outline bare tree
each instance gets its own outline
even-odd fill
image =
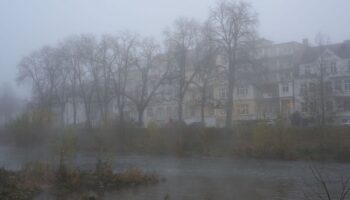
[[[94,87],[96,91],[96,95],[97,101],[99,108],[102,121],[105,125],[109,119],[109,108],[114,96],[113,91],[113,81],[112,66],[115,65],[117,54],[114,47],[115,37],[105,35],[102,38],[97,47],[97,51],[95,57],[95,62],[96,62],[92,71],[92,74],[94,82]]]
[[[67,76],[67,82],[68,88],[67,88],[69,96],[68,102],[72,104],[73,118],[73,124],[76,125],[77,123],[77,111],[79,95],[78,84],[78,71],[79,67],[82,62],[82,57],[81,52],[79,49],[79,36],[72,36],[64,40],[64,42],[60,44],[60,48],[62,49],[65,68],[65,72]]]
[[[119,125],[123,126],[125,122],[125,108],[127,101],[125,94],[126,94],[126,90],[129,72],[130,68],[136,64],[136,48],[138,41],[138,35],[133,33],[128,32],[124,32],[119,34],[113,48],[117,52],[116,61],[115,65],[113,65],[111,71],[113,74],[113,82],[116,100],[117,105],[118,109]]]
[[[36,108],[44,112],[52,113],[54,107],[57,102],[57,85],[59,85],[61,80],[61,61],[58,56],[58,50],[54,48],[48,46],[32,53],[28,56],[24,57],[19,64],[18,67],[19,72],[17,80],[20,84],[27,80],[31,81],[32,85],[33,93],[36,104]]]
[[[218,53],[218,47],[215,42],[213,34],[212,28],[209,23],[205,23],[201,29],[200,38],[198,43],[195,49],[195,58],[194,64],[198,71],[194,78],[193,83],[197,88],[200,94],[200,100],[201,120],[201,124],[205,125],[205,107],[208,106],[209,98],[213,95],[209,93],[212,88],[212,82],[214,78],[218,75],[217,71],[216,60]]]
[[[313,47],[308,47],[306,50],[309,55],[311,53],[317,56],[312,62],[307,65],[310,70],[307,75],[308,75],[310,80],[309,86],[304,82],[302,93],[306,102],[309,111],[319,125],[324,126],[326,117],[326,102],[328,98],[327,90],[332,86],[327,85],[328,78],[327,75],[328,74],[327,70],[330,66],[331,63],[327,57],[327,46],[330,40],[328,36],[320,33],[315,36],[315,42],[317,46]]]
[[[251,5],[245,2],[225,1],[220,1],[216,6],[211,12],[210,17],[211,22],[214,27],[214,31],[217,38],[218,43],[221,45],[222,49],[226,56],[228,61],[228,70],[227,77],[228,87],[228,91],[226,107],[226,127],[228,128],[232,127],[233,119],[233,92],[236,78],[237,60],[237,55],[240,50],[242,45],[248,41],[253,39],[255,35],[255,31],[257,22],[257,18],[251,7]]]
[[[178,116],[178,121],[183,121],[183,108],[185,96],[189,86],[195,76],[197,71],[191,62],[190,51],[193,50],[197,42],[198,35],[199,31],[199,24],[194,19],[182,18],[178,18],[174,23],[173,27],[169,28],[165,31],[166,41],[166,45],[169,49],[171,66],[173,68],[171,72],[175,78],[176,82],[177,92]]]
[[[134,87],[130,88],[126,91],[126,95],[129,100],[133,102],[135,106],[138,113],[138,124],[141,128],[144,125],[143,120],[144,112],[147,107],[152,99],[157,93],[158,90],[161,85],[167,78],[169,72],[167,68],[159,69],[159,66],[163,66],[162,56],[159,55],[160,51],[160,47],[153,38],[145,38],[139,45],[140,52],[138,57],[138,61],[135,66],[134,75],[135,80],[133,85]]]
[[[89,129],[92,127],[93,113],[93,106],[95,94],[95,89],[93,85],[93,77],[91,73],[93,72],[95,65],[94,56],[96,50],[97,42],[95,37],[91,35],[83,35],[79,37],[79,38],[76,44],[76,50],[79,52],[76,52],[78,57],[75,58],[77,62],[73,69],[77,80],[79,91],[79,96],[82,101],[84,105],[84,109],[86,118],[86,125]]]
[[[319,104],[321,115],[319,122],[320,120],[320,125],[324,126],[325,124],[325,82],[326,76],[325,78],[326,72],[326,63],[324,57],[324,53],[325,49],[324,45],[326,45],[330,42],[330,38],[328,36],[324,35],[321,33],[320,33],[316,36],[315,40],[317,45],[320,50],[320,58],[317,64],[318,66],[319,75],[318,77],[319,81],[319,85],[318,90],[319,88],[319,95],[318,95],[320,102]]]

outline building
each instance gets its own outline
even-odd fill
[[[320,123],[323,114],[326,124],[341,123],[350,120],[350,41],[318,47],[310,47],[306,39],[301,42],[290,42],[275,44],[271,41],[261,39],[257,44],[255,51],[251,53],[251,60],[246,63],[241,63],[237,70],[236,84],[234,90],[234,97],[233,120],[239,123],[277,120],[282,120],[289,123],[292,113],[301,113],[301,117],[311,123]],[[225,104],[227,97],[226,71],[228,63],[224,56],[220,54],[216,56],[213,74],[207,81],[206,101],[203,108],[203,118],[206,126],[221,127],[225,126]],[[178,116],[177,94],[178,90],[174,80],[170,79],[162,82],[156,93],[152,98],[144,113],[144,124],[155,123],[160,125],[177,120]],[[202,117],[202,95],[197,85],[191,83],[185,95],[183,109],[183,118],[185,123],[189,124],[201,121]],[[159,60],[155,69],[150,70],[150,79],[147,83],[150,88],[155,85],[165,70],[167,63]],[[138,87],[143,84],[136,69],[131,69],[128,79],[129,83],[126,91],[136,91]],[[126,108],[127,119],[137,121],[137,111],[133,105],[128,102]],[[72,121],[72,114],[68,104],[65,116],[68,122]],[[111,116],[118,116],[118,110],[113,101],[111,112]],[[193,63],[190,62],[186,77],[190,77],[194,70]],[[84,121],[84,111],[78,111],[79,122]],[[204,82],[200,78],[194,77],[195,81]]]
[[[324,113],[325,123],[330,124],[334,123],[339,124],[350,120],[350,41],[344,41],[343,43],[333,44],[323,46],[306,48],[298,66],[298,72],[296,76],[297,84],[296,86],[297,90],[296,98],[298,99],[297,104],[297,110],[301,112],[305,117],[317,122],[322,118],[322,113]]]

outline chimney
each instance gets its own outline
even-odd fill
[[[309,45],[309,42],[307,38],[305,38],[302,40],[302,44],[306,47],[310,46]]]

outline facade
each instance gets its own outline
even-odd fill
[[[325,124],[340,124],[350,120],[350,41],[319,47],[310,47],[305,39],[302,43],[292,42],[277,44],[267,40],[261,40],[258,44],[256,51],[252,53],[253,61],[238,67],[237,80],[234,90],[234,96],[233,121],[241,123],[261,121],[282,120],[289,122],[293,113],[299,112],[302,118],[311,123],[318,123],[324,114]],[[227,62],[224,56],[219,54],[216,58],[214,75],[208,82],[206,102],[204,106],[204,121],[206,126],[215,127],[223,127],[225,122],[225,104],[227,97],[227,89],[226,74]],[[151,123],[162,125],[177,120],[178,116],[178,106],[176,101],[178,89],[173,80],[168,80],[163,82],[150,102],[144,113],[144,125]],[[190,84],[185,96],[183,110],[183,119],[186,124],[201,122],[201,95],[196,84]],[[151,70],[149,84],[151,88],[164,72],[166,63],[159,62],[156,68]],[[128,80],[131,83],[126,90],[133,91],[140,83],[140,75],[135,71],[131,70]],[[137,112],[134,106],[129,102],[126,109],[127,119],[137,121]],[[72,114],[68,104],[65,115],[68,123],[72,121]],[[113,101],[111,107],[112,116],[118,115],[118,109]],[[84,111],[78,111],[79,122],[84,121]],[[186,76],[191,76],[194,67],[190,65]]]
[[[320,47],[310,47],[306,49],[298,67],[297,80],[297,92],[296,96],[298,99],[297,109],[306,117],[316,121],[322,117],[322,113],[324,113],[325,122],[329,124],[340,124],[350,120],[350,41],[344,41],[343,43],[328,45]]]

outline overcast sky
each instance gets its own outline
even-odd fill
[[[20,59],[32,51],[44,45],[53,45],[64,38],[73,34],[92,33],[98,35],[106,33],[114,33],[126,29],[137,32],[145,36],[161,37],[164,28],[172,23],[177,17],[182,16],[192,17],[201,21],[205,20],[208,15],[208,9],[215,4],[216,0],[0,0],[0,82],[8,82],[16,86],[15,80],[17,72],[16,66]],[[332,42],[340,42],[346,39],[350,39],[350,0],[249,0],[259,15],[259,30],[260,36],[277,42],[300,41],[304,38],[309,38],[311,42],[319,31],[330,35]],[[23,93],[23,88],[19,90]]]

